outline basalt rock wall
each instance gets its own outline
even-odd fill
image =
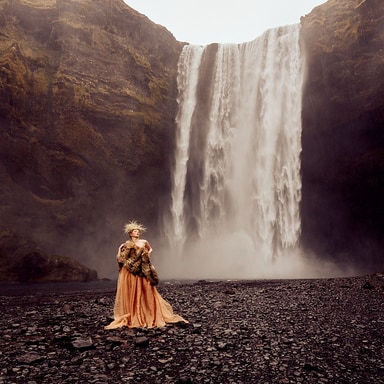
[[[347,266],[356,266],[361,271],[384,270],[384,228],[384,2],[380,0],[331,0],[316,8],[301,20],[303,37],[307,54],[308,71],[303,97],[302,175],[303,187],[302,212],[303,244],[321,256],[342,262]]]

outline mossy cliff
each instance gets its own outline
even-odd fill
[[[303,97],[303,142],[302,165],[303,194],[302,207],[303,242],[308,248],[325,257],[339,260],[350,265],[356,265],[363,271],[383,269],[384,229],[384,2],[380,0],[331,0],[316,8],[301,20],[303,36],[307,52],[308,72]]]
[[[2,183],[0,194],[0,223],[25,238],[33,240],[44,250],[73,257],[95,266],[95,259],[103,260],[110,265],[117,246],[116,239],[125,221],[132,218],[137,218],[155,227],[157,222],[160,202],[169,196],[169,169],[173,143],[176,108],[176,75],[177,61],[183,44],[176,41],[172,34],[129,7],[121,0],[0,0],[0,149],[0,172]]]

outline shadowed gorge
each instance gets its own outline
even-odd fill
[[[175,40],[171,33],[130,8],[121,0],[45,0],[0,0],[0,224],[3,228],[1,238],[20,239],[20,250],[25,242],[32,241],[42,252],[70,257],[97,271],[101,277],[115,277],[114,257],[117,247],[124,238],[122,228],[125,221],[135,218],[147,225],[161,273],[168,268],[169,250],[165,241],[163,217],[171,205],[172,182],[171,171],[176,167],[173,156],[177,132],[176,125],[178,102],[177,78],[179,57],[185,44]],[[324,260],[339,262],[365,272],[383,269],[384,193],[384,75],[384,3],[380,0],[330,0],[301,19],[301,43],[306,55],[306,67],[302,100],[301,203],[301,242],[306,250]],[[195,152],[189,172],[186,198],[193,202],[201,192],[192,181],[201,174],[199,154]],[[199,225],[192,210],[188,215],[190,236],[197,234]],[[204,137],[195,137],[195,148],[205,145]],[[4,244],[0,244],[2,259],[9,257]],[[208,96],[201,87],[201,103]],[[213,44],[208,50],[213,54],[219,47]],[[198,125],[199,115],[193,118]]]

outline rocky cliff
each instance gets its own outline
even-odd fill
[[[154,237],[163,208],[169,198],[171,157],[175,134],[177,61],[184,43],[179,42],[163,27],[155,24],[119,0],[0,0],[0,211],[2,266],[7,265],[6,256],[22,263],[8,263],[20,269],[26,258],[37,256],[38,264],[49,265],[55,258],[44,261],[45,253],[69,256],[105,274],[112,273],[114,266],[111,262],[116,251],[116,232],[128,219],[135,218],[146,223]],[[326,257],[340,260],[373,270],[384,267],[382,256],[384,221],[384,135],[383,131],[384,109],[383,81],[384,47],[383,0],[330,0],[301,19],[303,40],[307,54],[308,72],[303,98],[303,150],[302,154],[303,198],[302,203],[303,243],[307,249]],[[10,238],[26,252],[8,252]]]
[[[20,237],[6,228],[0,228],[0,281],[13,281],[33,283],[46,282],[85,282],[97,280],[98,276],[96,271],[85,266],[72,258],[59,255],[49,255],[40,249],[37,244],[32,241]]]
[[[0,168],[1,185],[0,196],[0,223],[24,238],[32,240],[47,252],[68,255],[95,267],[95,260],[103,260],[110,265],[117,246],[115,238],[123,233],[116,233],[128,219],[137,218],[150,225],[157,222],[160,202],[169,196],[169,172],[174,133],[174,119],[176,112],[176,70],[178,57],[183,44],[176,41],[171,33],[130,8],[121,0],[0,0]],[[96,266],[102,269],[103,261]]]
[[[362,271],[383,269],[384,229],[384,2],[380,0],[329,0],[302,19],[303,36],[307,52],[308,72],[303,98],[303,137],[302,169],[303,191],[302,210],[303,242],[308,248],[325,257],[339,260],[351,265],[357,265]]]

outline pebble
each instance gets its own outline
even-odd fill
[[[200,383],[263,384],[286,383],[359,383],[382,384],[384,380],[383,350],[384,340],[384,274],[334,279],[257,281],[173,282],[161,283],[158,288],[163,297],[171,303],[175,312],[190,320],[189,324],[173,324],[160,329],[130,329],[104,330],[111,319],[115,288],[110,286],[81,291],[77,286],[72,291],[70,284],[55,292],[54,288],[41,290],[35,285],[23,294],[0,287],[0,305],[3,310],[0,319],[0,337],[2,341],[0,356],[0,383],[104,383],[195,384]]]

